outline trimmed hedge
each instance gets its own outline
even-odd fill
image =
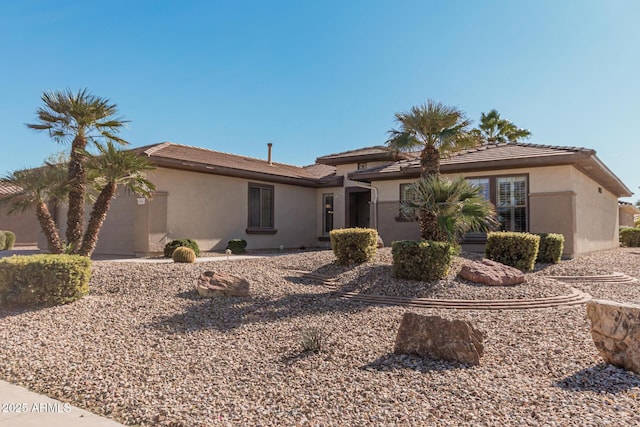
[[[4,231],[5,239],[4,250],[11,250],[14,246],[16,239],[16,237],[14,233],[10,231]]]
[[[405,240],[392,242],[393,272],[394,277],[405,279],[424,281],[430,281],[445,278],[449,272],[452,259],[455,249],[451,244],[444,242],[421,240],[422,241]]]
[[[0,230],[0,250],[4,250],[4,248],[6,241],[6,235],[4,231]]]
[[[179,247],[188,247],[192,249],[197,257],[200,255],[200,251],[197,242],[189,238],[182,239],[177,239],[173,240],[165,245],[164,252],[165,257],[171,258],[175,249]]]
[[[247,244],[246,240],[242,239],[233,239],[228,242],[226,249],[230,249],[233,254],[238,254],[245,253],[246,251]]]
[[[528,233],[514,232],[491,232],[487,234],[487,241],[485,251],[485,257],[494,261],[517,268],[523,271],[533,270],[539,249],[540,240],[540,236]]]
[[[56,255],[41,254],[26,256],[13,256],[0,260],[0,305],[13,304],[23,306],[49,306],[69,303],[81,298],[88,293],[88,285],[91,274],[91,263],[90,258],[76,255]]]
[[[620,241],[624,246],[631,247],[640,247],[640,228],[624,227],[620,227]]]
[[[562,255],[564,244],[564,237],[562,234],[552,233],[539,233],[540,238],[539,249],[536,262],[547,263],[558,263],[560,260]]]
[[[337,229],[330,231],[330,240],[332,248],[338,264],[345,264],[360,263],[370,261],[376,253],[378,234],[375,229],[363,228],[346,228],[344,229]]]

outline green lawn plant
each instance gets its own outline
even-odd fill
[[[365,228],[346,228],[344,229],[335,229],[330,232],[330,238],[331,246],[336,257],[336,262],[343,265],[366,262],[372,260],[376,252],[377,246],[378,233],[375,229]]]
[[[402,240],[392,242],[393,272],[394,277],[404,279],[424,281],[431,281],[445,278],[449,272],[452,259],[455,252],[454,246],[447,242]]]
[[[517,232],[490,232],[487,236],[487,241],[485,251],[485,258],[526,271],[533,270],[539,249],[540,237],[533,234]]]

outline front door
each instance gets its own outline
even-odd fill
[[[370,190],[358,187],[353,187],[345,189],[347,198],[345,227],[359,227],[366,228],[370,227],[370,212],[371,192]]]

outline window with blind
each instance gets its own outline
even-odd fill
[[[527,231],[527,188],[526,177],[522,176],[516,176],[512,177],[500,177],[496,178],[496,208],[501,228],[501,230],[508,231],[524,232]]]
[[[406,200],[413,200],[415,194],[412,188],[413,184],[409,183],[400,184],[400,203]],[[417,209],[407,210],[403,210],[400,208],[401,204],[399,207],[398,220],[405,221],[416,221],[418,214]]]
[[[274,187],[270,185],[253,183],[249,183],[248,210],[248,227],[247,232],[254,231],[258,232],[263,231],[272,231],[274,227]]]

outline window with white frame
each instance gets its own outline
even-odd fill
[[[501,230],[508,231],[524,232],[527,231],[527,181],[525,176],[515,176],[511,177],[496,177],[496,203],[495,203]]]

